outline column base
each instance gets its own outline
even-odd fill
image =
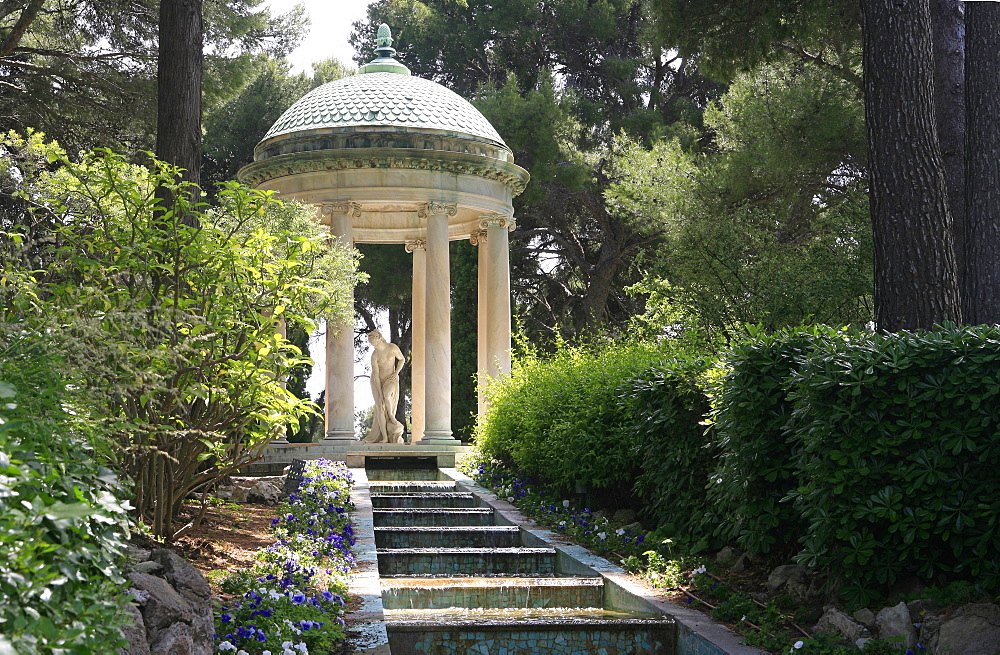
[[[356,434],[352,431],[347,431],[329,430],[326,434],[324,441],[357,441],[359,440]]]
[[[451,431],[443,432],[445,431],[437,432],[425,431],[423,437],[418,441],[414,442],[414,445],[461,445],[461,441],[453,437]]]

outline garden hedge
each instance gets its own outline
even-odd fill
[[[846,595],[863,603],[873,588],[886,587],[902,576],[915,575],[928,584],[964,579],[990,590],[1000,589],[1000,474],[1000,328],[983,326],[960,328],[948,326],[933,331],[853,336],[849,338],[819,337],[793,377],[791,435],[804,445],[798,465],[802,486],[793,493],[796,507],[808,525],[798,562],[839,572],[848,582]]]
[[[119,631],[125,617],[121,610],[125,579],[121,575],[128,525],[125,502],[119,501],[122,491],[113,473],[97,464],[84,408],[73,406],[42,337],[19,331],[16,325],[0,322],[0,554],[0,653],[64,652],[69,653],[113,652],[125,644]]]

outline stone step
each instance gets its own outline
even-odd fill
[[[382,583],[382,599],[386,609],[433,609],[466,608],[492,609],[515,608],[601,608],[603,604],[603,578],[481,577],[439,579],[415,577],[386,579]]]
[[[515,547],[520,545],[520,532],[518,526],[478,526],[426,527],[399,526],[395,527],[375,527],[375,538],[378,548],[443,547]]]
[[[369,494],[374,508],[467,508],[476,507],[477,503],[474,495],[470,492],[456,492],[437,491],[433,492],[393,493],[375,493]]]
[[[552,548],[534,548],[516,547],[512,548],[430,548],[376,549],[379,571],[382,576],[464,576],[479,575],[483,576],[500,575],[537,576],[554,575],[556,571],[556,550]]]

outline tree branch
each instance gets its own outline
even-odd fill
[[[43,4],[46,0],[30,0],[22,12],[19,18],[5,39],[0,45],[0,57],[5,57],[11,54],[18,45]]]

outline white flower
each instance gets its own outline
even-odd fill
[[[625,531],[624,528],[620,528],[616,530],[616,535],[620,536],[624,535]]]
[[[271,651],[269,650],[266,650],[262,651],[261,655],[271,655]]]
[[[236,649],[235,645],[228,641],[223,641],[217,647],[219,651],[234,650]]]
[[[302,653],[308,653],[308,648],[306,644],[307,643],[302,642],[298,644],[294,647],[297,649]]]
[[[248,655],[250,654],[246,651],[241,649],[241,650],[238,651],[236,655]]]
[[[562,527],[566,526],[566,521],[564,520],[562,521],[560,521],[559,525]]]
[[[601,532],[597,534],[597,535],[601,541],[605,540],[607,537],[607,536],[606,532]]]
[[[563,507],[568,508],[570,505],[570,501],[568,500],[563,500],[562,503]]]
[[[294,642],[290,641],[285,641],[281,644],[283,649],[288,649],[292,647]],[[290,620],[285,619],[287,623],[291,624]]]
[[[747,617],[744,615],[743,617],[742,615],[741,621],[746,621]]]
[[[507,501],[513,503],[515,499],[514,498],[513,496],[509,496],[507,499]]]
[[[800,649],[804,646],[804,642],[800,640],[794,643],[793,646],[794,649]]]

